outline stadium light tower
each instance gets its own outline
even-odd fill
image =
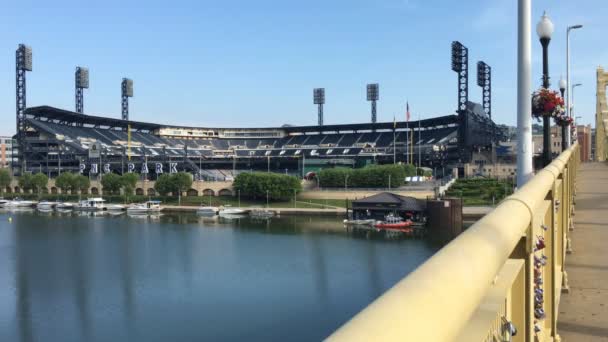
[[[378,82],[373,84],[367,84],[367,101],[371,101],[371,120],[372,124],[377,122],[376,103],[379,99],[379,86]]]
[[[19,44],[18,48],[16,51],[16,130],[18,141],[22,138],[25,131],[25,120],[26,98],[26,71],[32,71],[32,48],[23,44]]]
[[[454,41],[452,44],[452,54],[451,58],[452,64],[452,70],[458,73],[458,112],[466,110],[466,105],[468,101],[468,49],[458,41]]]
[[[76,67],[75,76],[75,104],[77,113],[83,113],[83,89],[89,89],[89,72],[88,68],[84,67]]]
[[[127,78],[123,78],[121,86],[122,93],[122,120],[124,120],[128,121],[129,119],[129,112],[128,99],[129,97],[133,97],[133,82],[132,80]]]
[[[323,88],[315,88],[313,91],[313,103],[317,105],[318,105],[318,124],[319,126],[323,126],[323,106],[325,103],[325,89]]]
[[[483,61],[479,61],[477,64],[477,83],[482,89],[482,102],[484,111],[489,118],[492,119],[491,110],[491,67]]]

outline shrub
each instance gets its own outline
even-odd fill
[[[242,196],[253,198],[253,199],[264,198],[268,195],[268,199],[275,200],[286,199],[301,191],[301,184],[298,178],[292,176],[275,173],[253,172],[255,173],[242,173],[237,176],[233,184],[235,191],[239,191]]]

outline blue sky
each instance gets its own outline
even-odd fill
[[[15,100],[14,55],[19,42],[33,46],[34,71],[28,74],[28,106],[47,105],[74,109],[74,69],[76,65],[89,66],[91,88],[85,91],[85,113],[120,117],[120,83],[123,76],[133,78],[135,97],[130,100],[130,115],[133,120],[204,126],[263,126],[288,124],[303,125],[316,123],[316,109],[312,102],[312,87],[326,87],[325,124],[370,121],[370,108],[365,99],[365,83],[380,82],[379,121],[392,121],[394,115],[403,119],[405,104],[408,99],[413,117],[425,118],[453,113],[455,109],[457,80],[450,68],[450,42],[457,39],[469,48],[472,72],[477,60],[483,60],[493,67],[493,112],[496,122],[511,124],[516,123],[516,0],[458,1],[388,0],[362,1],[357,0],[259,1],[234,0],[214,1],[105,1],[96,3],[77,1],[23,1],[4,1],[0,14],[0,134],[14,134]],[[583,122],[592,122],[595,109],[595,68],[602,64],[608,69],[607,21],[602,16],[603,1],[533,1],[533,28],[545,7],[557,28],[550,46],[550,68],[552,86],[556,87],[561,74],[565,75],[565,26],[579,22],[586,26],[572,35],[572,80],[585,84],[576,91],[577,115],[583,115]],[[533,32],[533,86],[541,85],[540,45]],[[481,93],[473,72],[470,78],[470,100],[480,101]]]

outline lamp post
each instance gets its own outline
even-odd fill
[[[562,125],[561,128],[561,139],[562,151],[566,150],[568,146],[568,137],[567,139],[568,130],[567,125]],[[564,98],[565,91],[567,87],[567,82],[561,77],[560,76],[559,86],[562,99]]]
[[[531,127],[532,123],[531,112],[531,101],[530,97],[531,87],[531,0],[518,0],[518,37],[517,60],[517,186],[522,187],[533,175],[532,152],[532,134]]]
[[[575,29],[579,29],[583,27],[582,25],[578,24],[576,25],[568,26],[567,28],[566,41],[566,59],[567,59],[566,63],[567,71],[566,69],[567,75],[567,85],[571,85],[570,78],[570,56],[569,39],[570,31]],[[566,94],[567,98],[566,107],[568,117],[572,117],[570,110],[571,103],[571,99],[570,88]],[[570,134],[568,134],[568,142],[570,142]],[[568,131],[569,133],[569,128]]]
[[[550,85],[549,81],[548,60],[548,48],[554,28],[553,24],[545,12],[537,25],[536,30],[542,46],[543,52],[543,88],[548,89]],[[543,167],[551,163],[551,145],[550,122],[550,117],[544,114],[543,119],[543,152],[542,157],[543,163]]]

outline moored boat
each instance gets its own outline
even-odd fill
[[[53,209],[53,207],[57,204],[54,202],[44,201],[40,201],[36,206],[38,210],[45,211],[49,211]]]
[[[197,214],[203,216],[215,216],[217,213],[218,212],[218,208],[217,207],[209,206],[202,206],[197,209]]]
[[[395,230],[407,232],[412,232],[412,221],[409,220],[405,221],[399,216],[387,215],[384,221],[379,221],[374,224],[374,228],[382,230]]]
[[[271,218],[275,216],[275,212],[270,210],[264,209],[254,209],[249,212],[250,216],[254,218],[263,218],[261,219]]]
[[[74,208],[75,204],[70,202],[59,202],[55,205],[55,209],[58,210],[70,210]]]
[[[120,212],[125,210],[125,206],[117,204],[113,204],[111,205],[107,205],[106,208],[107,211]]]
[[[103,211],[105,208],[105,202],[106,201],[101,198],[89,198],[89,199],[81,201],[74,207],[75,210],[84,211]]]
[[[227,206],[228,207],[221,208],[219,211],[219,215],[222,216],[238,216],[247,214],[247,211],[243,209],[238,208],[234,208]]]
[[[127,212],[130,214],[140,214],[159,213],[161,210],[160,203],[162,202],[158,201],[148,201],[144,203],[134,204],[133,204],[127,208]]]
[[[4,207],[4,206],[11,201],[7,200],[6,200],[2,198],[0,198],[0,208]]]
[[[17,198],[5,204],[5,207],[10,208],[30,208],[34,206],[38,202],[33,201],[29,201],[20,199],[21,198]]]
[[[373,219],[369,219],[359,220],[361,219],[355,220],[348,220],[346,219],[342,222],[346,225],[365,226],[370,226],[375,224],[377,222]]]

